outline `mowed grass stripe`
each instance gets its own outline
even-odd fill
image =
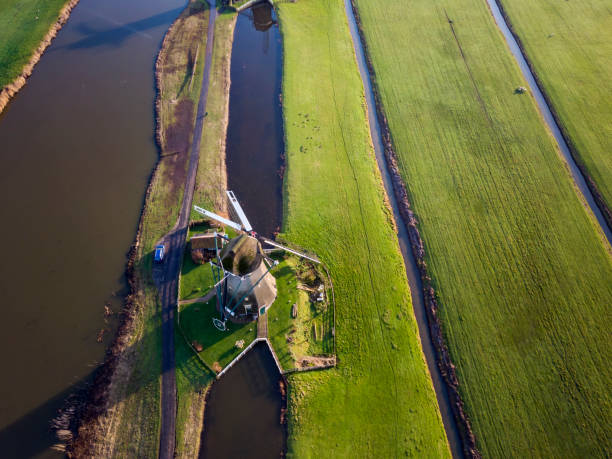
[[[612,209],[612,111],[612,3],[607,0],[593,0],[586,2],[553,2],[541,0],[503,0],[499,2],[508,14],[511,24],[521,41],[538,77],[575,149],[589,176],[594,180],[608,207]]]
[[[368,132],[362,88],[341,0],[309,0],[293,4],[283,3],[278,6],[284,47],[283,103],[285,123],[287,167],[285,178],[284,220],[283,237],[316,252],[329,268],[334,284],[337,308],[336,336],[339,365],[335,370],[291,376],[288,455],[300,457],[357,457],[393,457],[411,455],[449,456],[449,451],[432,387],[418,340],[403,263],[388,211]]]
[[[483,0],[462,0],[397,2],[356,0],[400,165],[425,243],[428,267],[439,299],[444,331],[461,383],[461,392],[476,434],[479,447],[485,456],[601,456],[610,451],[611,430],[608,421],[612,408],[609,388],[611,383],[608,323],[612,301],[612,262],[600,232],[576,192],[569,175],[529,95],[513,94],[524,82]]]

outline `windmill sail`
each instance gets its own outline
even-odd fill
[[[319,260],[306,255],[289,248],[281,245],[275,242],[265,238],[261,238],[265,243],[283,250],[301,257],[307,259],[316,263],[320,263],[320,261]]]
[[[194,210],[202,215],[217,221],[238,231],[242,231],[242,226],[239,224],[223,217],[219,215],[209,211],[198,206],[194,206]]]
[[[226,193],[238,217],[242,224],[243,230],[247,232],[251,232],[253,228],[252,227],[246,216],[233,191],[227,190]]]

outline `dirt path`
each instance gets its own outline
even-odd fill
[[[162,370],[160,446],[159,453],[160,459],[170,459],[174,457],[176,439],[175,432],[177,405],[177,394],[175,372],[174,328],[174,318],[177,304],[178,278],[184,248],[193,196],[198,163],[202,130],[205,117],[211,67],[215,23],[217,15],[217,11],[213,2],[209,0],[210,12],[206,46],[204,72],[198,106],[183,200],[178,220],[175,228],[162,239],[167,246],[168,256],[164,264],[154,270],[153,275],[155,282],[158,287],[162,310]]]
[[[216,289],[215,291],[214,289],[210,291],[204,296],[192,299],[183,300],[179,300],[179,305],[191,304],[198,303],[206,303],[216,295]]]

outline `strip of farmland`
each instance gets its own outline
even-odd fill
[[[369,54],[375,70],[374,79],[387,116],[396,156],[424,239],[426,265],[439,303],[444,334],[461,383],[460,391],[477,438],[478,447],[484,455],[549,456],[600,456],[609,451],[611,432],[607,422],[611,408],[608,333],[612,295],[612,262],[601,233],[577,192],[530,95],[514,93],[516,88],[525,84],[484,2],[473,0],[395,2],[356,0]]]
[[[309,0],[278,5],[284,49],[283,94],[287,166],[285,181],[283,237],[316,252],[329,268],[334,283],[337,317],[336,330],[338,365],[337,369],[290,376],[289,390],[289,424],[288,455],[300,457],[389,457],[431,455],[446,457],[450,455],[434,393],[419,344],[406,276],[389,210],[385,206],[383,188],[372,149],[365,112],[363,87],[358,73],[342,0]]]

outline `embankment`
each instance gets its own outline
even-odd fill
[[[61,10],[57,19],[51,26],[49,30],[31,56],[28,62],[23,68],[20,74],[10,83],[3,87],[0,91],[0,114],[8,104],[10,100],[26,83],[27,79],[32,73],[34,68],[53,39],[69,18],[71,12],[80,0],[69,0]]]

